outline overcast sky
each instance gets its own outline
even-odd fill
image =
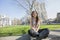
[[[26,12],[26,10],[22,7],[18,5],[20,4],[16,4],[18,3],[14,0],[0,0],[0,15],[6,15],[12,18],[16,17],[17,18],[21,18],[25,16]],[[48,18],[55,18],[58,11],[59,13],[60,11],[60,0],[44,0],[46,4],[45,6],[46,8]],[[24,3],[26,2],[24,2],[21,0],[20,0],[21,4],[23,4],[27,9],[27,5]],[[42,0],[41,1],[37,0],[40,2],[42,2]]]

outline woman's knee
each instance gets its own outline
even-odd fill
[[[46,27],[44,30],[43,28],[39,35],[40,37],[44,38],[48,37],[49,33],[49,31]]]
[[[46,29],[42,29],[37,32],[48,35],[49,33],[49,32],[48,28],[44,28]]]
[[[45,30],[48,32],[49,32],[49,29],[47,28],[43,28],[45,29],[39,29],[38,31],[39,33]]]
[[[43,29],[46,30],[49,35],[49,29],[47,28]]]

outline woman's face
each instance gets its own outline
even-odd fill
[[[33,18],[34,16],[36,19],[37,13],[35,11],[33,14]]]

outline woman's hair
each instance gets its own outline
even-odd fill
[[[37,11],[33,11],[32,11],[31,15],[32,19],[33,17],[34,12],[36,12],[37,16],[36,17],[36,26],[37,24],[39,19]]]

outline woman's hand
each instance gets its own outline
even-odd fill
[[[39,29],[39,28],[37,26],[36,31],[37,33]]]
[[[36,32],[38,32],[39,29],[36,27],[32,27],[32,29]]]

